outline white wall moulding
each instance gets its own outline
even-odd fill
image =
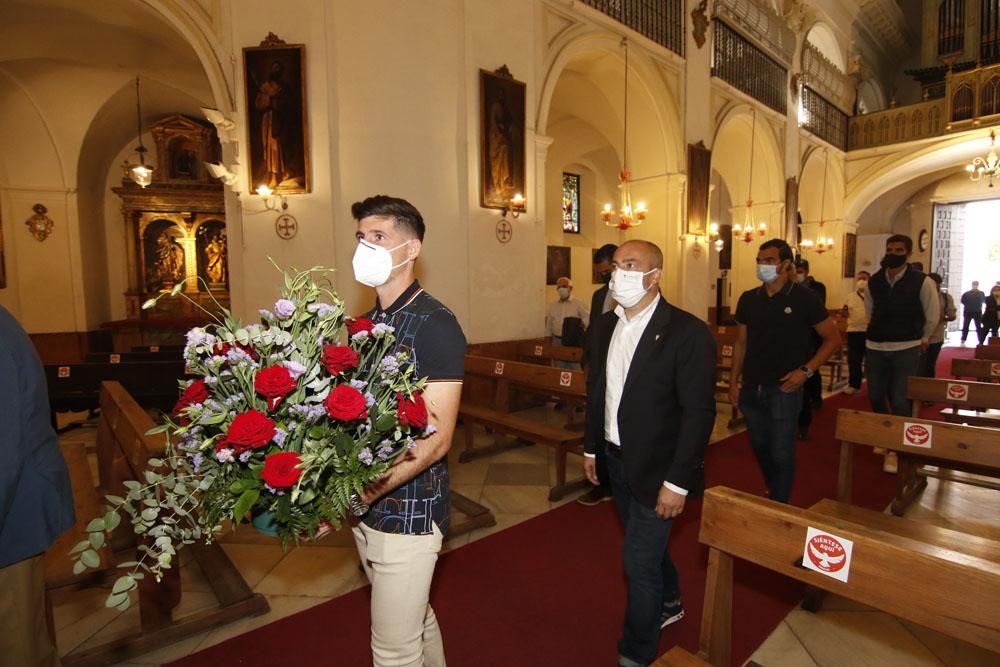
[[[724,20],[787,67],[793,62],[796,45],[796,36],[785,22],[769,5],[753,0],[716,0],[714,15]]]

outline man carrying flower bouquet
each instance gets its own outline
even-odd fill
[[[414,263],[421,250],[425,228],[421,214],[408,201],[379,194],[352,205],[352,215],[357,221],[358,245],[352,262],[356,280],[376,289],[376,307],[365,316],[349,323],[350,336],[364,336],[378,327],[393,327],[397,351],[406,351],[414,367],[414,377],[428,379],[420,401],[400,401],[400,420],[416,428],[427,426],[432,435],[421,440],[404,456],[400,456],[381,481],[352,497],[352,511],[363,519],[353,532],[365,573],[372,585],[372,648],[374,665],[445,665],[443,645],[437,621],[428,599],[435,564],[449,520],[449,482],[446,456],[450,447],[458,412],[464,373],[465,337],[453,313],[422,289],[414,277]],[[391,355],[382,360],[383,366],[396,358]]]

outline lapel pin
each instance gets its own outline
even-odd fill
[[[785,314],[789,314],[793,311],[792,310],[790,306],[786,306],[784,310]]]
[[[660,334],[656,334],[655,337],[654,341],[658,341],[659,340],[661,336]]]

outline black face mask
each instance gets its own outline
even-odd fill
[[[612,271],[604,271],[599,274],[600,279],[603,284],[608,285],[611,279]]]
[[[904,255],[886,254],[881,261],[881,266],[891,269],[895,269],[904,265],[908,258]]]

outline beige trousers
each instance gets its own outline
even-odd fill
[[[60,665],[59,657],[48,634],[44,599],[45,591],[43,557],[40,555],[0,568],[0,647],[0,667],[47,667]]]
[[[429,592],[434,570],[442,542],[442,534],[435,524],[433,533],[428,535],[408,535],[384,533],[360,524],[352,531],[365,572],[372,586],[371,616],[372,620],[371,648],[375,667],[446,667],[441,633],[434,613],[429,603]]]

